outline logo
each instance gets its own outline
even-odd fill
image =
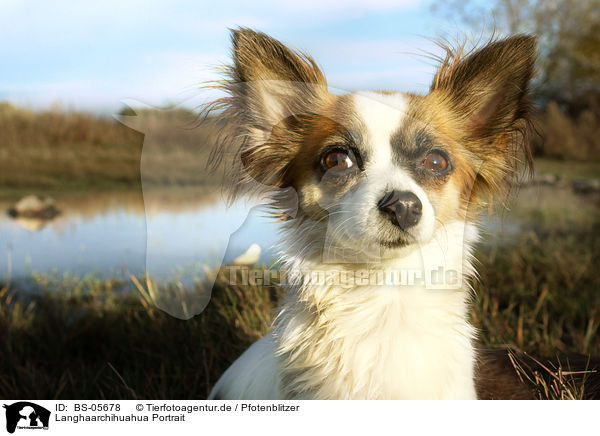
[[[2,405],[6,410],[6,428],[9,433],[14,433],[16,429],[48,429],[51,412],[48,410],[34,403],[22,401],[9,405]]]

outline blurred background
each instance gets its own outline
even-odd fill
[[[474,285],[478,296],[471,316],[486,346],[505,346],[545,356],[568,352],[596,354],[600,351],[599,213],[600,209],[600,0],[556,0],[430,1],[408,0],[282,2],[269,0],[210,3],[183,1],[106,1],[90,4],[61,1],[50,3],[7,0],[0,2],[0,58],[4,60],[0,75],[0,283],[0,398],[202,398],[225,367],[268,329],[281,291],[275,284],[233,285],[219,266],[233,262],[261,268],[273,264],[274,226],[259,206],[243,200],[227,207],[223,187],[224,165],[209,173],[205,167],[220,126],[199,116],[203,105],[221,95],[201,88],[207,81],[219,79],[218,67],[230,62],[229,28],[246,25],[313,55],[335,93],[366,89],[383,89],[426,93],[442,52],[434,38],[482,41],[518,32],[534,33],[539,37],[539,63],[534,85],[536,135],[531,139],[537,173],[482,219],[486,238],[478,250],[480,280]]]

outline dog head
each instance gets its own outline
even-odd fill
[[[226,147],[235,142],[238,156],[233,185],[235,195],[254,188],[273,191],[273,205],[279,215],[304,227],[293,236],[303,248],[330,235],[331,242],[347,248],[371,247],[393,256],[406,247],[427,242],[439,228],[454,222],[471,220],[470,205],[481,205],[492,195],[503,192],[516,169],[519,157],[524,155],[530,164],[531,157],[525,135],[530,115],[528,88],[534,67],[536,45],[534,37],[520,35],[489,43],[482,48],[466,53],[450,47],[435,76],[429,92],[426,96],[386,91],[359,92],[339,96],[329,92],[325,77],[311,57],[289,48],[262,33],[242,29],[233,31],[233,64],[228,71],[228,79],[219,84],[229,95],[213,105],[224,109],[221,116],[229,125]],[[286,196],[292,191],[297,195],[297,211],[291,212]]]

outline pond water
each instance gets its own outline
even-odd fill
[[[141,195],[114,194],[107,198],[91,194],[83,198],[58,203],[63,212],[55,219],[48,222],[32,219],[14,219],[3,213],[0,217],[0,279],[28,277],[33,273],[69,273],[80,275],[95,273],[102,277],[123,277],[130,273],[138,275],[147,271],[153,278],[168,277],[190,268],[203,271],[205,267],[214,268],[220,266],[221,262],[230,262],[243,253],[254,243],[261,246],[260,261],[269,262],[274,258],[273,244],[276,238],[275,223],[260,206],[239,202],[227,207],[224,201],[218,199],[184,198],[162,202],[158,199],[142,202]]]
[[[162,192],[142,198],[142,193],[123,192],[119,193],[86,193],[74,198],[56,199],[61,214],[51,221],[12,218],[3,212],[0,216],[0,280],[25,278],[35,273],[67,273],[78,276],[91,273],[104,278],[127,278],[128,274],[141,275],[147,272],[152,279],[195,278],[204,275],[205,268],[215,269],[241,255],[253,244],[261,246],[260,262],[269,263],[276,258],[274,244],[277,238],[277,222],[268,215],[264,207],[242,201],[229,206],[218,196],[201,196],[178,192]],[[487,222],[487,228],[494,233],[501,232],[518,233],[520,227],[492,216]],[[0,203],[0,210],[5,211],[9,205]]]

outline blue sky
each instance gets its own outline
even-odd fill
[[[228,27],[247,26],[266,32],[291,46],[311,53],[326,74],[331,87],[343,91],[362,89],[390,89],[425,92],[434,71],[433,62],[417,55],[423,51],[440,53],[427,38],[444,33],[457,34],[458,25],[444,21],[430,12],[429,3],[416,0],[304,0],[289,2],[278,0],[233,1],[129,1],[71,2],[67,1],[39,2],[0,0],[0,57],[3,61],[0,71],[0,99],[41,109],[59,101],[64,107],[109,112],[118,110],[124,100],[134,100],[150,105],[160,105],[170,102],[196,106],[209,96],[198,92],[198,84],[217,77],[213,67],[227,62],[230,49]]]

